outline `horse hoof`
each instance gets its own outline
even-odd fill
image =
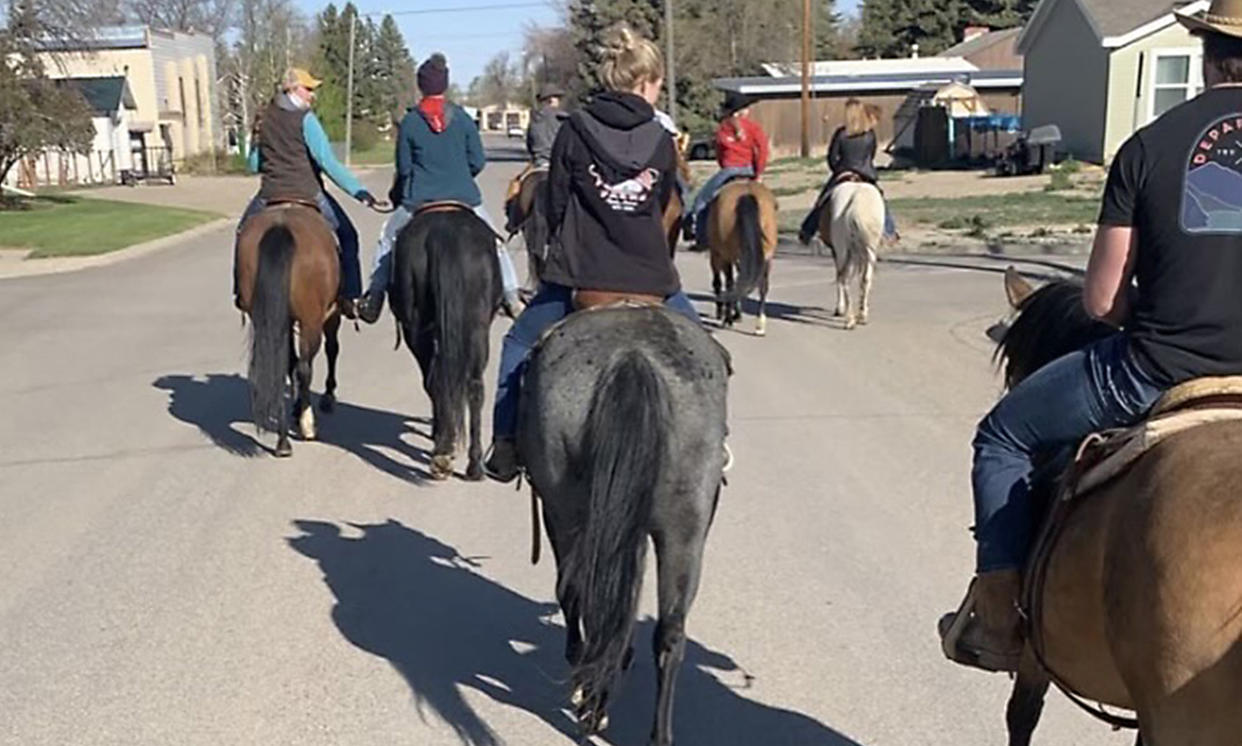
[[[334,396],[330,395],[325,395],[320,398],[319,406],[320,411],[326,414],[334,412],[336,400]]]
[[[762,337],[766,335],[766,317],[760,317],[756,323],[755,332],[755,336]]]
[[[452,456],[439,455],[432,457],[431,468],[431,475],[434,480],[439,481],[444,481],[449,479],[453,474],[453,461]]]
[[[480,463],[476,461],[472,461],[469,465],[466,471],[466,480],[477,482],[484,480],[484,471]]]
[[[570,701],[571,705],[575,708],[581,707],[585,700],[585,695],[583,687],[578,687],[572,693]]]
[[[855,318],[849,317],[851,318],[847,318],[844,324],[844,329],[848,331],[856,329],[858,323]]]
[[[279,458],[287,458],[292,456],[292,450],[291,445],[287,439],[280,439],[278,442],[274,451],[274,455]]]
[[[312,441],[316,439],[316,429],[313,409],[308,406],[301,415],[299,421],[299,430],[303,439],[307,441]]]
[[[860,316],[858,320],[858,324],[864,326],[868,324],[869,320],[868,316],[865,314]]]

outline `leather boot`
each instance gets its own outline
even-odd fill
[[[965,599],[957,612],[945,615],[940,621],[939,628],[943,649],[949,659],[961,664],[992,672],[1016,672],[1022,653],[1021,619],[1018,606],[1021,589],[1021,577],[1016,569],[979,573],[969,588]]]

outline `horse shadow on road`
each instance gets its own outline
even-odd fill
[[[771,318],[780,321],[814,326],[841,327],[842,323],[833,317],[832,312],[820,306],[797,306],[773,300],[769,297],[766,306],[767,315]],[[759,307],[757,298],[747,297],[742,304],[744,318],[739,324],[739,329],[746,329],[758,313]],[[715,296],[708,293],[689,293],[688,297],[693,301],[709,305],[710,312],[700,314],[703,319],[715,320]]]
[[[558,607],[520,595],[483,576],[478,559],[463,556],[457,549],[391,519],[383,524],[351,525],[347,536],[338,525],[314,521],[294,522],[301,535],[287,539],[292,549],[317,562],[336,601],[331,617],[343,636],[356,647],[387,660],[406,679],[421,717],[429,711],[449,726],[465,746],[499,746],[506,741],[465,699],[463,690],[475,690],[500,703],[532,714],[573,742],[578,730],[564,710],[569,670],[563,660],[564,632],[557,620]],[[732,659],[690,640],[679,683],[676,718],[679,743],[721,746],[860,746],[855,742],[806,715],[765,705],[743,697],[742,690],[722,683],[710,670],[744,672]],[[655,674],[649,651],[653,622],[639,625],[637,661],[611,714],[613,726],[597,741],[615,746],[647,744],[654,706]]]
[[[428,451],[410,442],[411,437],[430,442],[430,419],[362,407],[338,400],[335,410],[331,415],[316,412],[320,442],[350,452],[377,469],[402,480],[417,483],[430,479],[427,469],[430,459]],[[195,426],[219,448],[238,457],[259,457],[270,453],[270,449],[243,429],[253,430],[249,412],[250,392],[248,381],[238,374],[210,374],[203,376],[177,374],[164,376],[152,382],[153,387],[169,393],[168,412],[176,419]],[[395,451],[402,459],[393,458],[385,451]],[[299,447],[295,444],[295,459]]]

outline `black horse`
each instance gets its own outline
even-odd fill
[[[468,403],[470,414],[469,461],[465,477],[475,481],[483,479],[480,432],[484,391],[483,377],[489,354],[489,330],[501,300],[502,288],[493,232],[483,220],[464,208],[425,211],[417,214],[399,234],[395,251],[395,272],[390,295],[390,304],[407,344],[420,366],[425,389],[432,401],[434,451],[430,470],[434,479],[450,478],[458,443],[465,428],[465,410]]]
[[[659,620],[653,645],[658,668],[658,697],[652,744],[671,745],[674,683],[685,654],[685,621],[699,585],[703,549],[719,496],[725,462],[726,405],[729,364],[727,353],[698,325],[661,307],[618,307],[576,314],[548,335],[528,366],[521,404],[518,445],[534,489],[543,500],[543,515],[558,564],[557,593],[567,627],[566,656],[572,667],[573,702],[580,725],[588,735],[606,729],[609,694],[629,662],[648,534],[653,539],[658,559]]]

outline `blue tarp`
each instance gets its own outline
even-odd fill
[[[1021,131],[1021,117],[1013,114],[995,114],[984,116],[976,116],[956,118],[955,122],[958,126],[968,128],[975,132],[1003,132],[1015,134]]]

